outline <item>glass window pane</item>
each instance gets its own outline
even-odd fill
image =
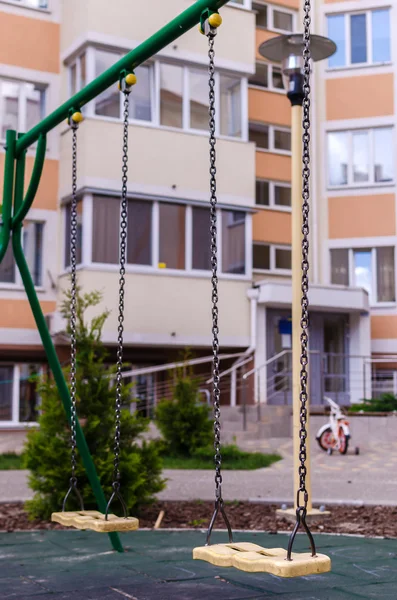
[[[279,29],[284,31],[291,32],[293,31],[293,15],[285,12],[273,9],[273,26],[275,29]]]
[[[0,368],[0,421],[12,421],[12,408],[13,386],[13,380],[14,370],[13,366],[5,366],[1,365]]]
[[[26,129],[27,131],[34,127],[44,116],[44,104],[45,90],[38,88],[32,84],[24,84],[25,88],[26,102]]]
[[[144,201],[130,200],[128,203],[128,223],[127,246],[127,263],[131,264],[148,265],[152,264],[151,248],[152,238],[152,203]]]
[[[81,90],[85,86],[87,82],[86,77],[86,55],[84,52],[80,57],[80,88]]]
[[[274,145],[275,149],[289,151],[291,150],[291,133],[288,131],[284,131],[276,129],[274,131]]]
[[[396,298],[395,291],[395,277],[394,254],[394,247],[381,247],[376,250],[377,258],[377,302],[394,302]]]
[[[386,182],[394,180],[394,162],[393,139],[393,132],[392,128],[380,128],[373,130],[374,138],[374,174],[375,182]]]
[[[258,27],[267,28],[268,26],[268,13],[267,6],[262,4],[254,4],[253,3],[252,8],[256,15],[256,26]]]
[[[48,8],[48,0],[23,0],[24,4],[28,5],[34,8],[40,8],[44,9]]]
[[[259,62],[256,62],[256,73],[249,78],[249,84],[267,88],[268,86],[268,64]]]
[[[255,143],[258,148],[269,149],[269,127],[265,125],[250,125],[249,130],[249,141]]]
[[[193,230],[192,253],[192,268],[200,270],[209,270],[211,266],[210,253],[210,220],[209,209],[205,208],[193,207]]]
[[[335,67],[344,66],[346,63],[346,51],[345,28],[345,15],[333,15],[327,17],[328,31],[328,37],[335,42],[337,49],[335,53],[328,60],[328,65],[331,67]]]
[[[101,196],[93,198],[93,229],[92,252],[92,261],[97,263],[114,264],[118,264],[119,260],[119,240],[120,218],[120,201],[116,198]]]
[[[200,130],[208,130],[209,113],[208,92],[208,73],[203,69],[190,69],[189,74],[190,111],[190,128]]]
[[[338,185],[346,185],[348,182],[348,134],[345,132],[338,132],[334,133],[328,133],[327,139],[328,147],[328,169],[329,185],[335,186]]]
[[[133,93],[130,94],[130,106],[129,115],[131,119],[146,121],[152,121],[152,115],[151,84],[151,68],[147,65],[140,66],[135,69],[135,73],[137,77],[137,82],[133,89]]]
[[[75,62],[70,68],[70,96],[74,95],[77,91],[77,67]]]
[[[277,67],[273,66],[272,69],[272,84],[273,88],[280,89],[284,89],[284,87],[282,73],[281,69]]]
[[[2,124],[2,139],[5,139],[7,129],[11,129],[18,130],[18,117],[19,95],[19,84],[5,80],[1,80],[1,108],[0,112]]]
[[[278,269],[290,270],[291,268],[291,250],[289,249],[284,249],[276,248],[275,251],[275,268]]]
[[[285,186],[275,185],[275,205],[280,206],[291,206],[291,188]]]
[[[349,286],[349,251],[346,249],[335,249],[331,251],[331,283],[337,285]]]
[[[77,207],[77,233],[76,254],[76,258],[77,264],[81,263],[82,259],[82,237],[83,233],[82,222],[82,203],[83,202],[79,201]],[[68,267],[70,264],[70,230],[71,208],[70,204],[66,206],[65,215],[65,267]]]
[[[241,86],[241,80],[238,78],[222,75],[220,77],[220,131],[221,135],[236,137],[241,137],[242,131]]]
[[[245,213],[241,211],[222,211],[222,273],[245,274]]]
[[[371,250],[358,250],[354,252],[354,285],[361,288],[365,289],[369,294],[371,298],[372,294],[372,254]]]
[[[372,40],[373,62],[385,62],[391,60],[390,29],[390,9],[372,10]]]
[[[259,244],[253,243],[253,269],[259,269],[270,270],[270,245]]]
[[[11,242],[8,246],[6,253],[3,259],[0,264],[0,283],[15,283],[15,276],[16,272],[15,267],[16,269],[12,246],[12,245]]]
[[[367,182],[369,179],[369,135],[367,131],[358,131],[352,133],[353,141],[353,181],[357,183],[362,182]]]
[[[160,203],[160,224],[159,257],[159,262],[163,264],[164,268],[181,269],[185,269],[185,206],[176,204]]]
[[[269,191],[270,185],[268,181],[263,181],[257,180],[256,183],[256,204],[260,205],[269,206]]]
[[[40,398],[38,393],[36,376],[38,376],[40,372],[40,365],[32,364],[19,364],[20,374],[20,379],[19,392],[20,396],[19,409],[19,422],[33,422],[37,421],[38,415],[38,407],[40,402]]]
[[[366,37],[367,33],[366,24],[366,14],[360,14],[358,15],[351,15],[350,19],[351,39],[351,63],[354,64],[367,62],[367,42]]]
[[[115,118],[120,118],[120,93],[117,88],[117,86],[112,86],[106,90],[95,99],[95,114]],[[120,58],[119,54],[106,51],[95,50],[95,76],[97,77],[102,74],[105,70],[109,68]]]
[[[42,264],[43,242],[43,234],[44,224],[42,223],[29,222],[24,225],[23,232],[23,244],[25,255],[33,281],[36,286],[42,286]]]
[[[160,121],[161,125],[179,128],[183,127],[183,68],[178,66],[165,64],[160,64]]]

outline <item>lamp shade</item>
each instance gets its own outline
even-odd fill
[[[299,62],[303,56],[304,46],[304,38],[302,34],[291,34],[278,36],[267,41],[261,44],[259,48],[259,53],[266,59],[272,62],[289,62],[294,59]],[[310,35],[310,41],[311,59],[315,62],[325,59],[334,54],[337,48],[335,43],[328,38],[317,35]]]

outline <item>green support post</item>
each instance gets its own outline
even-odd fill
[[[70,111],[77,111],[112,85],[118,82],[122,72],[133,70],[195,26],[205,17],[215,12],[230,0],[196,0],[190,7],[148,39],[117,62],[29,131],[16,137],[16,132],[11,130],[6,132],[6,148],[2,213],[2,224],[0,232],[0,262],[4,259],[12,232],[12,246],[15,258],[43,345],[51,371],[54,377],[69,424],[71,423],[71,403],[69,390],[38,299],[22,246],[22,227],[23,221],[32,205],[40,182],[45,158],[47,133],[69,117]],[[77,420],[76,427],[77,446],[99,508],[104,513],[106,509],[106,500],[81,427]],[[30,182],[25,197],[23,197],[26,154],[27,150],[37,141],[36,157]],[[124,552],[117,533],[109,533],[114,550]]]

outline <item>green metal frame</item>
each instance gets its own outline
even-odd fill
[[[67,119],[72,112],[78,111],[85,105],[112,85],[118,82],[124,71],[130,72],[199,23],[200,23],[230,0],[197,0],[194,4],[148,39],[117,62],[110,68],[63,104],[36,126],[26,133],[21,134],[9,129],[6,134],[5,161],[2,213],[2,225],[0,233],[0,262],[4,259],[11,237],[13,252],[50,367],[54,377],[69,424],[71,420],[71,401],[68,387],[38,299],[22,246],[22,229],[23,221],[32,205],[40,182],[46,153],[46,134]],[[105,512],[107,503],[96,470],[80,425],[77,420],[77,445],[100,511]],[[30,182],[24,197],[24,184],[26,152],[37,141],[36,156]],[[123,553],[123,548],[118,533],[109,533],[113,549]]]

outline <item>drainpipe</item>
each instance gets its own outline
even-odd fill
[[[244,353],[233,365],[235,367],[231,373],[230,406],[235,407],[237,403],[236,401],[237,397],[237,369],[239,364],[244,361],[244,359],[256,350],[257,328],[257,304],[260,292],[259,287],[256,286],[251,288],[247,291],[247,295],[250,300],[250,345]]]

